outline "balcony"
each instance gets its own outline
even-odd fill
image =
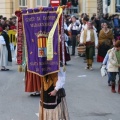
[[[79,7],[79,5],[75,7],[73,6],[69,6],[71,7],[67,8],[66,13],[67,11],[67,14],[75,15],[76,13],[76,15],[80,12]]]

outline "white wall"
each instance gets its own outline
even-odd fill
[[[6,16],[5,9],[5,0],[0,0],[0,15]]]

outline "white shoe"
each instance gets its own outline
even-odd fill
[[[86,66],[85,68],[86,70],[89,69],[89,66]]]
[[[92,67],[89,68],[92,72],[93,68]]]

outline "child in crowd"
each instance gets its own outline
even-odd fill
[[[110,50],[108,62],[108,68],[107,66],[108,70],[111,83],[112,81],[111,92],[116,93],[115,87],[116,83],[115,85],[116,81],[115,83],[116,77],[116,75],[119,74],[119,77],[120,78],[120,43],[119,39],[117,42],[116,40],[115,46]],[[120,79],[119,80],[118,83],[118,92],[120,95]]]

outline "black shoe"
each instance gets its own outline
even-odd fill
[[[1,71],[9,71],[9,69],[8,69],[4,68],[6,69],[1,69]]]
[[[39,92],[35,92],[35,93],[30,94],[30,96],[35,97],[41,96],[40,95],[40,93]]]
[[[71,56],[74,56],[76,54],[71,54]]]

